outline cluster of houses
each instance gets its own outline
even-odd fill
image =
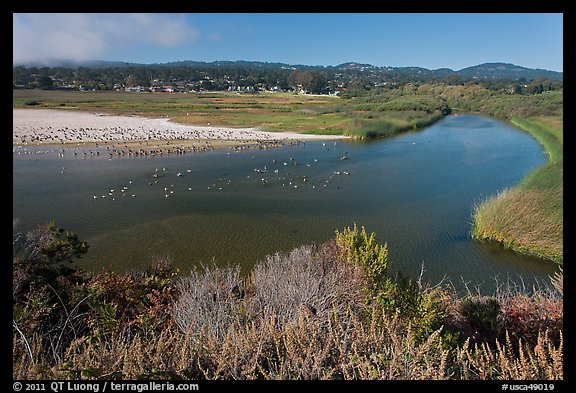
[[[123,90],[127,92],[161,92],[176,93],[194,92],[199,91],[189,86],[155,86],[149,87],[137,86],[129,87],[127,86],[122,88],[120,87],[115,87],[114,90],[118,91]],[[227,91],[232,92],[250,93],[254,93],[261,90],[253,86],[229,86]],[[275,86],[270,89],[266,89],[265,91],[270,92],[284,92],[285,90],[278,86]]]
[[[153,86],[151,87],[135,86],[133,87],[115,87],[114,90],[120,91],[122,89],[127,92],[157,92],[178,93],[195,92],[200,91],[189,86]],[[293,89],[286,90],[279,86],[273,86],[268,89],[264,89],[253,86],[248,86],[230,85],[227,90],[228,92],[251,93],[262,91],[273,93],[290,92],[300,94],[308,94],[310,93],[301,86],[297,86]],[[338,91],[328,92],[327,95],[338,95]]]
[[[118,91],[123,90],[127,92],[160,92],[175,93],[196,92],[200,90],[195,88],[190,83],[185,85],[152,85],[151,87],[135,86],[127,87],[129,86],[114,86],[114,90]],[[301,94],[307,94],[308,92],[301,86],[297,86],[296,88],[287,90],[277,85],[271,87],[267,89],[249,85],[249,86],[232,85],[227,88],[227,92],[253,93],[261,91],[276,93],[285,92],[291,92]],[[339,92],[330,92],[335,96]]]
[[[154,79],[143,85],[139,83],[134,79],[129,77],[124,81],[120,81],[116,82],[111,85],[107,85],[93,81],[82,82],[78,80],[65,80],[51,76],[51,86],[48,88],[63,90],[96,91],[94,90],[108,90],[134,92],[173,93],[180,93],[221,90],[226,90],[230,92],[245,93],[270,92],[274,93],[289,92],[299,94],[307,94],[311,93],[300,84],[289,88],[275,84],[270,85],[260,82],[252,85],[239,83],[226,77],[220,80],[213,80],[206,76],[202,80],[192,81],[184,80],[167,82],[161,79]],[[14,88],[29,88],[30,86],[23,84],[14,83]],[[333,95],[338,94],[337,88],[333,88],[334,91],[327,91],[323,93]],[[342,84],[337,87],[341,88]]]

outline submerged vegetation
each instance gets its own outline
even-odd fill
[[[238,267],[205,266],[187,276],[173,270],[169,259],[159,257],[147,271],[122,274],[108,272],[90,273],[72,268],[69,262],[87,251],[84,243],[53,225],[39,227],[18,241],[19,247],[13,258],[13,378],[18,379],[462,379],[563,379],[563,304],[561,276],[553,278],[555,284],[530,293],[508,283],[500,286],[492,297],[481,296],[470,291],[460,296],[447,284],[432,286],[390,275],[386,244],[379,243],[376,236],[356,227],[337,231],[334,239],[320,246],[302,246],[285,255],[272,255],[259,262],[248,276],[241,276]],[[42,263],[46,268],[32,276],[26,274],[28,267]],[[58,255],[49,252],[56,247],[61,251]]]

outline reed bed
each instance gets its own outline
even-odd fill
[[[474,207],[472,237],[479,239],[500,242],[507,248],[523,253],[551,260],[559,264],[563,263],[563,131],[552,126],[549,119],[516,119],[514,123],[527,130],[542,143],[549,157],[548,163],[535,170],[515,187],[502,190],[498,194],[479,203]]]

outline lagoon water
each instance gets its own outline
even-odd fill
[[[209,152],[166,156],[108,158],[105,147],[98,147],[101,156],[84,158],[84,151],[97,151],[95,147],[71,147],[62,154],[60,146],[46,147],[15,146],[13,157],[13,214],[19,233],[54,219],[58,225],[75,232],[90,244],[90,251],[77,265],[94,271],[107,266],[119,271],[145,269],[155,255],[170,256],[183,273],[213,259],[218,265],[240,264],[245,272],[268,254],[288,251],[302,244],[319,244],[334,237],[335,230],[357,224],[377,234],[379,241],[388,243],[391,269],[416,279],[424,265],[424,280],[437,284],[444,276],[457,285],[464,281],[490,292],[497,276],[500,282],[521,277],[526,284],[546,280],[557,268],[552,263],[506,251],[498,246],[472,240],[469,235],[473,206],[502,189],[514,185],[533,169],[545,162],[545,155],[540,145],[527,134],[499,121],[476,115],[448,116],[425,130],[369,143],[340,141],[308,142],[273,149],[236,151],[225,148]]]

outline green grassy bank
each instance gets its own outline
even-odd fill
[[[243,94],[224,92],[186,93],[141,93],[117,91],[95,91],[85,92],[73,91],[13,90],[13,108],[30,108],[91,111],[120,115],[135,115],[149,117],[167,117],[179,123],[194,125],[207,125],[229,127],[252,127],[271,132],[295,132],[325,135],[345,135],[360,139],[381,137],[425,127],[442,118],[442,112],[419,99],[413,103],[410,97],[384,104],[378,103],[367,104],[332,96],[301,95],[290,93],[271,93]]]
[[[563,265],[563,128],[561,122],[552,118],[536,117],[534,118],[512,118],[511,123],[528,132],[542,144],[548,156],[548,162],[532,172],[515,187],[506,189],[475,207],[472,235],[474,238],[501,242],[505,247],[523,253],[551,260]]]

